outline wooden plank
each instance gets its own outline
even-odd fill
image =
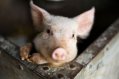
[[[100,53],[99,51],[99,53],[90,63],[77,74],[74,79],[119,79],[119,69],[118,71],[119,67],[119,60],[118,62],[119,56],[119,30],[118,32],[114,38],[103,48],[103,51],[102,49]]]
[[[32,72],[22,64],[20,63],[10,56],[4,51],[0,49],[0,79],[43,79],[39,77],[34,73]]]

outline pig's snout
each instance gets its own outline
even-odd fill
[[[61,61],[66,60],[67,53],[65,49],[61,48],[58,48],[54,50],[52,54],[52,58],[57,61]]]

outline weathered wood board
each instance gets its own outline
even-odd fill
[[[37,75],[27,68],[22,64],[20,63],[16,60],[10,56],[4,51],[0,49],[0,79],[43,79],[37,76]]]
[[[97,56],[84,68],[76,75],[74,79],[119,79],[119,31],[114,38],[102,49],[104,50],[101,50]]]

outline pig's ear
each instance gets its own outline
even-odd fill
[[[35,26],[37,30],[43,28],[41,27],[40,27],[43,21],[51,19],[50,18],[50,14],[48,12],[34,4],[32,0],[30,1],[31,11],[32,19]]]
[[[85,38],[88,36],[93,25],[94,20],[95,8],[94,7],[89,10],[83,13],[78,16],[77,15],[74,19],[78,22],[78,35],[79,37],[84,39]]]

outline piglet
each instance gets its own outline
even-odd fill
[[[89,34],[92,27],[94,21],[94,17],[95,9],[94,7],[87,11],[75,17],[71,18],[60,16],[56,16],[49,13],[45,10],[44,9],[39,7],[36,5],[31,1],[30,4],[31,8],[31,12],[33,23],[37,31],[38,30],[40,32],[34,39],[34,44],[37,51],[37,52],[32,55],[29,59],[33,62],[38,63],[36,64],[41,64],[48,63],[54,66],[60,66],[71,61],[75,59],[77,55],[77,45],[76,47],[77,41],[77,37],[79,37],[83,39],[87,37]],[[23,52],[22,50],[21,53]]]

